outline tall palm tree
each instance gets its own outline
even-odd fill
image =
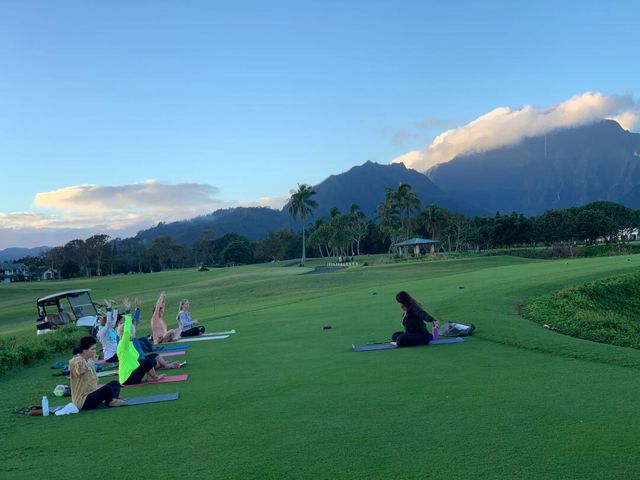
[[[419,211],[421,202],[417,196],[412,190],[411,185],[404,183],[400,183],[397,190],[394,193],[394,197],[397,206],[401,213],[402,222],[405,229],[405,234],[408,239],[409,236],[409,230],[408,221],[411,214]]]
[[[291,197],[288,210],[290,214],[294,219],[299,217],[301,221],[302,231],[303,235],[301,265],[304,266],[306,258],[305,252],[306,248],[305,225],[305,219],[307,216],[312,214],[313,209],[318,207],[318,203],[310,198],[317,193],[308,184],[298,184],[298,188],[297,191],[291,191]]]

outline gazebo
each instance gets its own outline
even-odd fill
[[[429,246],[430,253],[434,253],[434,244],[438,243],[438,241],[430,239],[418,238],[414,238],[393,244],[392,247],[396,247],[402,249],[405,256],[408,255],[409,248],[412,247],[416,257],[420,255],[420,246]]]

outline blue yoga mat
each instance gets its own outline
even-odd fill
[[[153,350],[153,352],[166,351],[178,350],[182,350],[191,346],[189,345],[184,345],[180,344],[182,345],[163,345],[155,346]]]
[[[353,350],[357,352],[384,350],[394,349],[398,348],[390,344],[376,344],[378,345],[373,345],[357,346],[353,345]],[[455,337],[457,338],[452,338],[433,340],[429,343],[429,346],[434,345],[441,345],[448,344],[463,343],[464,339],[460,337]]]

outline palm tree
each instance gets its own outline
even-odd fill
[[[358,204],[352,204],[349,212],[350,228],[357,246],[357,255],[360,256],[360,244],[362,237],[366,234],[367,230],[366,217]]]
[[[408,239],[409,236],[409,230],[408,221],[411,214],[419,211],[421,202],[417,196],[412,190],[411,185],[404,183],[400,183],[398,187],[397,191],[393,192],[393,197],[398,208],[401,214],[402,223],[405,229],[405,234]]]
[[[395,192],[387,188],[387,191],[384,201],[378,207],[378,217],[380,221],[379,228],[382,235],[383,239],[389,239],[391,245],[388,252],[391,253],[392,245],[397,242],[401,234],[402,225],[398,207],[395,198]]]
[[[305,225],[305,219],[307,216],[312,214],[313,209],[318,207],[318,203],[310,198],[317,193],[308,184],[298,184],[298,191],[290,191],[292,193],[288,210],[293,218],[300,217],[303,236],[301,265],[304,266],[306,257],[305,252],[306,248]]]

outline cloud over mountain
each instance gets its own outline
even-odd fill
[[[190,218],[210,213],[216,210],[240,206],[261,206],[279,209],[288,201],[289,195],[274,197],[263,197],[251,202],[223,201],[216,199],[221,190],[212,185],[197,183],[164,183],[153,179],[142,182],[115,186],[104,186],[89,184],[64,187],[51,191],[37,193],[33,203],[34,211],[24,212],[0,212],[0,248],[16,245],[30,246],[39,245],[45,240],[51,245],[61,244],[75,238],[85,238],[96,233],[106,233],[113,237],[131,236],[140,230],[149,228],[161,221],[168,222]]]
[[[589,124],[606,118],[616,120],[624,129],[631,130],[640,124],[640,107],[631,94],[619,96],[615,95],[606,95],[596,92],[588,92],[573,97],[566,101],[548,108],[543,108],[526,105],[518,109],[503,107],[496,108],[464,126],[449,130],[436,137],[431,144],[422,149],[409,152],[393,160],[394,163],[403,163],[408,167],[424,172],[435,165],[447,162],[461,154],[483,151],[518,143],[525,138],[541,135],[553,130]]]
[[[176,205],[180,205],[189,209],[195,206],[199,208],[219,205],[223,203],[214,199],[219,192],[219,188],[211,185],[194,183],[184,183],[174,184],[164,183],[154,180],[148,180],[143,182],[126,185],[114,186],[82,185],[66,187],[54,191],[44,192],[36,194],[34,204],[43,208],[76,211],[100,211],[109,212],[126,210],[130,211],[175,209]]]

